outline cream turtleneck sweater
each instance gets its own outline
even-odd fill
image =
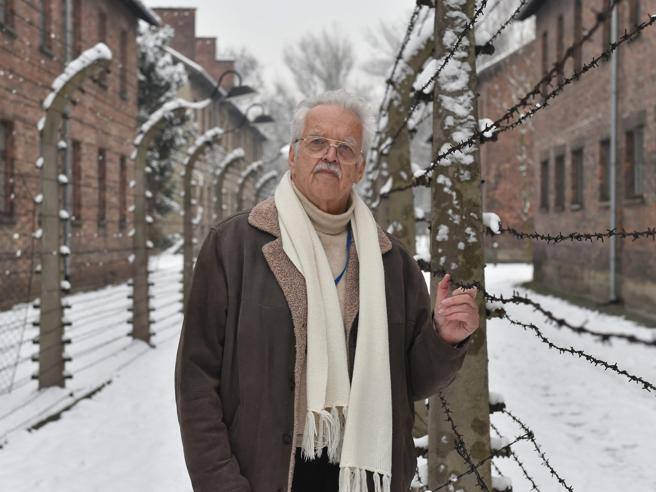
[[[345,267],[346,257],[347,227],[354,211],[354,204],[350,200],[348,209],[344,213],[335,215],[324,212],[320,209],[301,193],[292,181],[292,186],[310,220],[315,229],[326,254],[332,272],[335,279]],[[295,447],[301,447],[306,411],[306,367],[303,368],[300,380],[300,407],[296,417],[297,423],[296,428],[302,432],[295,436]],[[344,319],[345,277],[337,285],[337,293],[341,311]],[[349,327],[344,327],[346,333]],[[350,246],[355,247],[354,243]]]

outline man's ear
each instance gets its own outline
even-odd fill
[[[366,158],[363,156],[360,163],[356,166],[356,183],[360,181],[362,178],[364,174],[366,166]]]
[[[293,143],[289,145],[288,158],[288,164],[290,171],[293,177],[295,170],[295,156],[294,145]]]

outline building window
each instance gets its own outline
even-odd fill
[[[555,158],[555,174],[554,178],[555,184],[555,193],[554,210],[564,210],[565,202],[565,155],[560,155]]]
[[[638,197],[642,195],[643,191],[644,171],[644,127],[640,126],[626,132],[625,137],[625,165],[624,169],[625,173],[625,196],[628,198]]]
[[[582,36],[582,0],[575,0],[574,5],[574,41],[575,45],[574,52],[574,70],[577,72],[581,70],[582,66],[582,48],[581,44]]]
[[[40,5],[40,40],[41,48],[48,53],[52,53],[52,5],[50,0],[41,0]]]
[[[540,209],[544,211],[549,211],[549,160],[541,161],[540,168]]]
[[[611,0],[601,0],[601,9],[606,15],[603,23],[602,30],[602,50],[606,50],[609,46],[611,41],[611,19],[612,15],[611,4]]]
[[[72,7],[73,8],[72,15],[72,24],[73,48],[74,56],[76,57],[80,55],[82,51],[82,0],[73,0]]]
[[[599,200],[603,202],[608,202],[610,199],[610,167],[611,163],[610,140],[606,139],[600,142],[599,151]]]
[[[14,173],[13,150],[13,126],[10,122],[4,121],[0,121],[0,217],[5,218],[13,218],[15,208],[14,205]]]
[[[118,223],[119,230],[125,230],[127,219],[127,160],[125,156],[121,156],[119,163],[119,225]]]
[[[98,196],[97,203],[98,209],[97,217],[98,227],[105,227],[106,223],[106,151],[103,147],[98,149],[97,164],[97,188]]]
[[[79,141],[72,141],[72,180],[73,182],[72,195],[73,224],[80,224],[82,217],[82,167],[81,144]]]
[[[548,44],[548,34],[545,30],[542,35],[542,73],[544,79],[549,71]],[[548,92],[548,87],[549,83],[546,79],[542,86],[542,95],[546,96]]]
[[[558,66],[558,83],[562,84],[564,80],[564,62],[563,58],[564,50],[564,19],[562,14],[558,16],[557,23],[556,54]]]
[[[571,160],[571,205],[575,208],[583,207],[584,183],[584,153],[582,148],[572,151]]]
[[[127,79],[128,71],[127,73],[128,61],[128,36],[126,30],[120,30],[119,53],[119,94],[122,99],[127,99]]]
[[[97,27],[98,31],[98,42],[106,43],[107,37],[107,18],[106,14],[103,10],[99,10],[98,15],[98,23]],[[107,72],[108,71],[104,70],[99,73],[97,77],[97,81],[102,88],[107,88]]]
[[[641,23],[641,5],[640,0],[629,0],[628,5],[629,12],[628,13],[628,20],[629,24],[627,28],[628,31],[632,31],[637,26]],[[636,32],[631,38],[631,40],[636,39],[640,34],[640,32]]]
[[[14,27],[14,0],[0,0],[0,27],[7,27],[11,29],[15,28]]]

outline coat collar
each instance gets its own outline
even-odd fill
[[[278,238],[280,237],[280,232],[277,209],[276,208],[274,198],[269,198],[254,206],[249,214],[248,219],[249,224]],[[380,226],[377,224],[379,243],[382,255],[388,252],[392,249],[392,243]]]

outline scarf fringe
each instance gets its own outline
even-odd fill
[[[322,410],[318,412],[308,410],[306,417],[302,443],[302,456],[308,460],[320,457],[322,453],[323,447],[327,447],[329,461],[332,463],[339,463],[339,458],[341,454],[343,430],[344,421],[341,416],[340,407],[333,407],[330,411],[326,410]]]
[[[367,482],[367,470],[350,467],[340,468],[339,485],[339,492],[369,492]],[[374,492],[390,492],[391,484],[391,477],[388,475],[382,475],[376,472],[371,472],[374,485]]]

